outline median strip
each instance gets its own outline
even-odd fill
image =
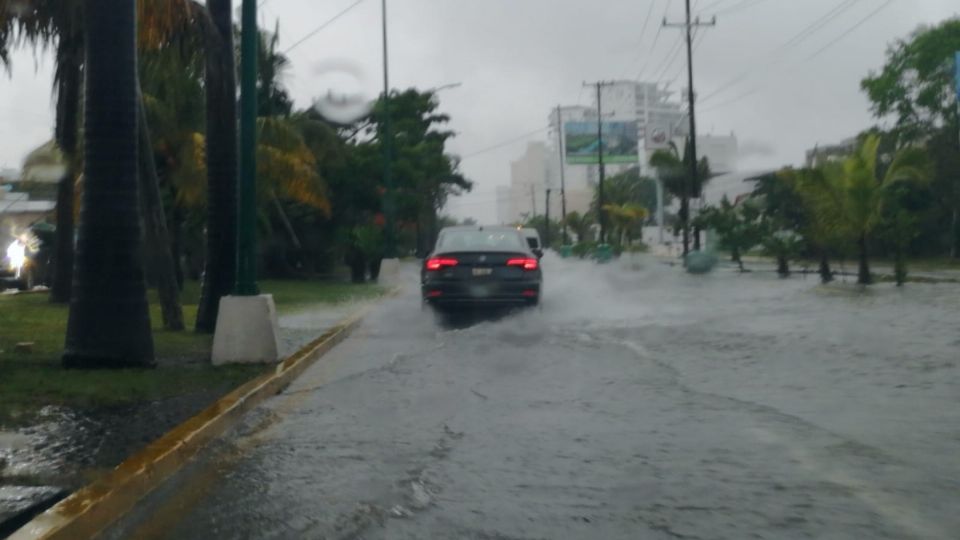
[[[25,525],[11,536],[11,540],[89,538],[100,532],[136,506],[139,501],[169,478],[211,441],[222,434],[248,411],[280,391],[326,353],[349,336],[360,324],[374,304],[360,309],[278,364],[276,368],[247,382],[224,396],[202,412],[184,422],[126,460],[102,478],[76,492]],[[398,292],[395,288],[386,297],[393,296]]]

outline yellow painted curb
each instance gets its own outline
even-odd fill
[[[347,318],[277,365],[275,369],[249,381],[227,394],[203,411],[174,428],[139,452],[130,457],[101,479],[77,491],[16,531],[8,540],[71,540],[93,537],[135,507],[140,500],[174,474],[206,445],[241,418],[243,414],[281,390],[336,345],[348,337],[361,322],[373,306],[369,305]],[[399,289],[395,288],[385,293],[384,298],[396,295]]]

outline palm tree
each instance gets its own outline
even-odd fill
[[[567,212],[565,223],[573,232],[577,237],[578,242],[586,242],[590,240],[591,236],[591,229],[593,222],[589,215],[582,215],[576,211]]]
[[[652,154],[649,163],[656,171],[666,191],[681,200],[681,205],[679,217],[682,229],[684,255],[689,252],[690,240],[690,199],[698,199],[702,196],[703,188],[711,177],[707,158],[702,158],[697,165],[697,181],[694,183],[690,173],[692,154],[689,150],[689,140],[683,156],[681,156],[678,147],[671,142],[668,149],[658,150]],[[700,250],[699,227],[695,230],[694,243],[694,250]]]
[[[232,21],[232,0],[208,0],[207,5],[213,27],[207,34],[206,53],[206,103],[207,125],[206,145],[208,188],[208,212],[206,242],[206,261],[196,322],[196,332],[212,333],[215,329],[220,299],[232,292],[236,276],[237,254],[235,236],[237,221],[238,153],[237,125],[236,79]]]
[[[623,246],[625,241],[629,244],[633,238],[633,234],[638,226],[642,226],[649,214],[646,208],[636,203],[628,203],[624,204],[610,204],[604,205],[604,211],[611,219],[615,233],[615,243],[619,246]]]
[[[152,365],[154,354],[141,254],[141,234],[138,211],[137,160],[137,99],[136,6],[134,1],[83,0],[86,44],[84,130],[85,137],[84,186],[75,264],[74,287],[70,308],[63,362],[66,367],[123,367]]]
[[[827,216],[845,231],[856,244],[859,262],[858,283],[866,285],[873,282],[870,272],[868,248],[871,236],[880,224],[888,207],[895,204],[895,188],[903,182],[925,182],[931,177],[929,157],[922,148],[909,147],[898,150],[891,155],[880,153],[881,139],[877,134],[871,134],[864,139],[855,153],[844,161],[839,171],[827,168],[827,172],[839,172],[838,177],[834,178],[839,190],[839,197],[831,212],[832,216]],[[888,159],[889,165],[883,162]]]

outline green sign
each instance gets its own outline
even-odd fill
[[[639,163],[639,152],[638,129],[636,122],[620,122],[614,121],[602,123],[603,163],[608,164],[626,164]],[[566,162],[570,164],[598,164],[600,158],[597,122],[566,122],[565,129]]]

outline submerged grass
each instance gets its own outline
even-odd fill
[[[262,372],[264,366],[230,366],[214,367],[208,364],[213,337],[191,331],[173,332],[162,329],[160,309],[153,292],[150,296],[150,308],[156,356],[161,366],[154,369],[135,369],[87,371],[62,369],[60,363],[63,348],[68,310],[66,305],[50,304],[45,293],[0,296],[0,425],[18,421],[46,405],[78,407],[104,406],[163,399],[193,393],[222,393]],[[359,285],[322,281],[263,281],[260,286],[264,292],[273,294],[280,313],[302,310],[318,304],[330,304],[382,295],[385,289],[375,285]],[[196,316],[199,285],[192,281],[185,285],[182,297],[185,320],[191,328]]]

